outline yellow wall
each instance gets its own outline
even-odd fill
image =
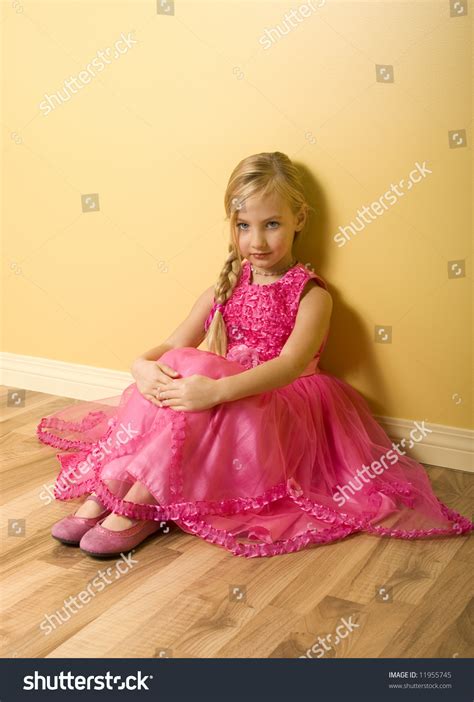
[[[375,413],[465,427],[471,426],[470,201],[471,120],[469,48],[471,15],[450,17],[448,2],[328,2],[318,7],[266,50],[261,42],[265,30],[282,23],[285,12],[302,4],[275,2],[176,2],[174,16],[159,15],[155,2],[29,2],[2,3],[4,49],[2,131],[4,151],[3,223],[4,239],[4,347],[5,351],[127,371],[133,358],[165,338],[187,314],[198,293],[214,282],[226,254],[227,230],[222,202],[227,179],[239,159],[260,151],[283,150],[307,171],[310,199],[317,211],[305,246],[295,251],[329,282],[335,303],[332,331],[321,367],[346,379],[367,397]],[[413,169],[417,161],[433,170],[343,247],[338,247],[333,235]],[[123,33],[138,42],[112,60],[65,102],[46,115],[39,104],[91,64],[98,51],[113,46]],[[392,325],[392,344],[374,343],[374,325]],[[449,148],[448,131],[466,129],[468,147]],[[80,196],[98,192],[100,210],[82,213]],[[394,82],[377,82],[375,65],[394,65]],[[448,262],[466,259],[465,277],[448,279]]]

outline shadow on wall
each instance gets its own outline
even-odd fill
[[[317,212],[310,212],[308,225],[303,239],[295,245],[295,256],[302,262],[311,266],[326,281],[334,303],[328,340],[320,365],[321,369],[344,379],[350,374],[352,383],[359,372],[365,374],[373,389],[373,397],[361,392],[375,413],[383,414],[383,400],[389,392],[375,354],[374,342],[363,316],[347,303],[337,288],[332,285],[330,280],[326,280],[324,273],[328,253],[329,221],[327,204],[324,192],[310,170],[302,163],[294,161],[302,176],[305,190],[309,203]]]

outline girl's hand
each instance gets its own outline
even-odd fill
[[[170,379],[179,377],[179,373],[166,364],[159,361],[150,361],[140,358],[134,361],[131,368],[131,373],[135,379],[137,388],[143,396],[157,406],[161,406],[161,403],[157,399],[159,391],[163,387],[163,383],[167,383]]]
[[[217,380],[201,375],[196,374],[187,377],[171,380],[161,385],[160,391],[158,397],[163,407],[170,407],[174,410],[195,411],[210,409],[221,402],[218,392]]]

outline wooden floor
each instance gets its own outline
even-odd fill
[[[43,485],[52,483],[59,469],[55,449],[41,444],[34,433],[39,419],[74,401],[29,391],[17,406],[7,406],[7,389],[3,387],[3,452],[1,502],[2,515],[1,656],[44,658],[158,657],[209,658],[292,658],[307,654],[317,657],[469,657],[473,656],[472,600],[474,567],[473,540],[467,536],[407,541],[358,534],[332,545],[318,546],[285,556],[250,559],[237,557],[175,527],[140,546],[120,574],[116,560],[96,561],[76,548],[64,546],[49,536],[52,523],[74,510],[83,499],[46,504],[39,497]],[[473,516],[474,475],[440,468],[427,467],[435,492],[443,501],[466,516]]]

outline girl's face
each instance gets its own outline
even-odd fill
[[[272,270],[278,270],[290,264],[293,260],[292,247],[295,233],[303,228],[305,221],[305,214],[294,215],[285,200],[276,193],[263,198],[256,196],[247,199],[237,214],[236,224],[237,236],[241,256],[247,259],[258,268]],[[259,257],[258,253],[266,255]]]

